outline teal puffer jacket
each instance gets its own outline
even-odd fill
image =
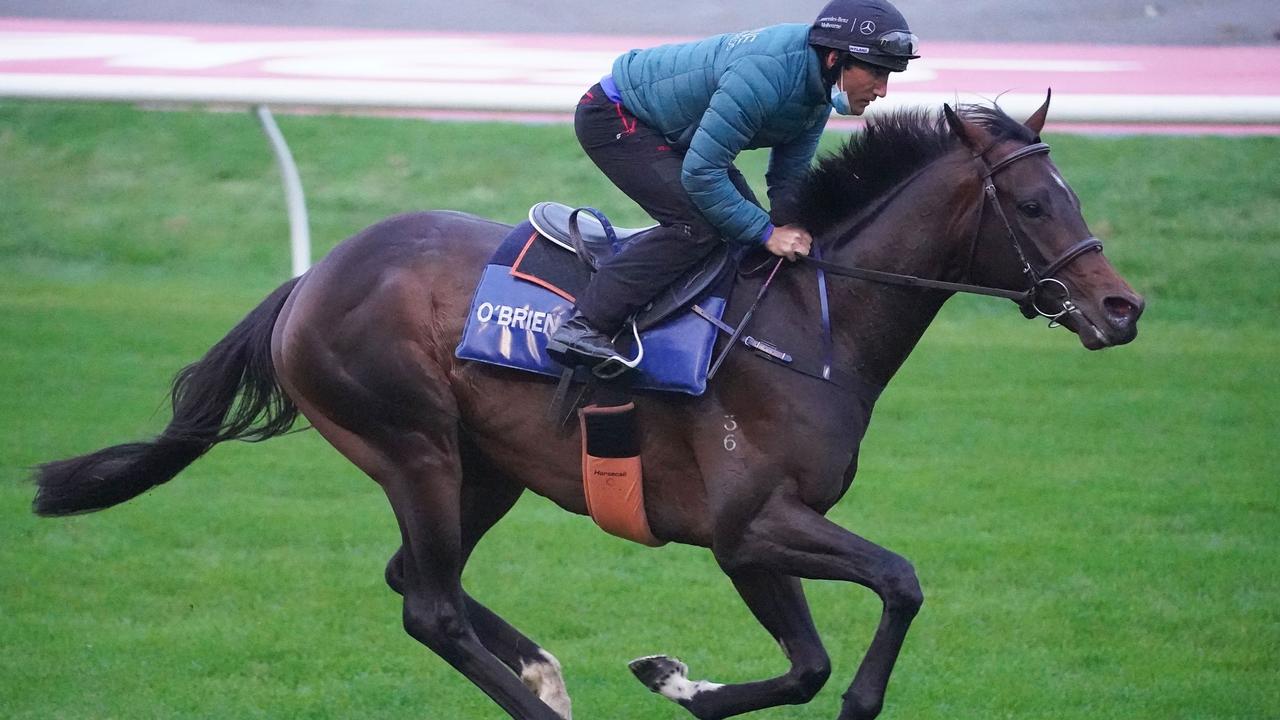
[[[830,113],[829,92],[821,78],[819,58],[808,44],[808,24],[784,24],[751,31],[714,36],[705,40],[630,51],[616,60],[611,70],[625,106],[642,122],[660,132],[675,146],[687,150],[682,171],[682,184],[704,216],[730,240],[746,244],[762,242],[769,215],[740,194],[729,179],[727,171],[741,150],[772,147],[766,179],[771,204],[780,222],[790,222],[787,197],[810,164]]]

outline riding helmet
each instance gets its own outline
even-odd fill
[[[905,71],[909,60],[918,58],[918,39],[911,31],[903,15],[888,0],[830,0],[810,27],[809,44],[835,49],[853,54],[859,60],[897,72]]]

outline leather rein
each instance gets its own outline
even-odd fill
[[[1071,299],[1068,287],[1054,276],[1084,254],[1104,249],[1098,237],[1090,236],[1077,242],[1038,271],[1028,259],[1023,243],[1013,228],[999,201],[999,192],[994,183],[994,176],[1020,159],[1050,152],[1049,144],[1037,142],[1018,149],[993,164],[988,163],[985,156],[991,146],[973,156],[983,165],[983,211],[989,203],[1000,219],[1023,267],[1023,274],[1028,278],[1029,288],[1021,291],[964,283],[949,282],[834,263],[810,256],[800,256],[821,272],[880,283],[998,297],[1015,301],[1027,317],[1043,316],[1049,319],[1051,328],[1065,315],[1079,312]],[[1041,308],[1042,294],[1055,291],[1059,310]],[[971,262],[981,232],[982,220],[981,214],[970,251]]]

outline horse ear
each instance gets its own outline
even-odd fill
[[[1046,120],[1051,97],[1051,87],[1047,92],[1045,101],[1035,113],[1023,124],[1032,130],[1038,139]]]
[[[986,129],[976,124],[967,122],[947,104],[944,104],[944,114],[948,123],[952,130],[967,147],[976,154],[983,152],[991,145],[992,139]]]

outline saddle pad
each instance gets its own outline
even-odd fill
[[[591,278],[592,272],[575,254],[548,240],[535,230],[528,238],[520,253],[512,264],[510,270],[512,276],[543,287],[571,301],[586,287]]]
[[[556,292],[541,284],[513,275],[512,267],[536,232],[530,223],[526,222],[516,227],[495,253],[483,272],[474,295],[461,341],[454,354],[459,358],[558,377],[564,368],[546,353],[546,342],[559,324],[573,313],[573,301],[558,287]],[[642,333],[645,356],[636,371],[634,388],[673,391],[697,396],[705,392],[707,371],[712,357],[717,329],[690,310],[685,310]],[[719,319],[726,303],[723,298],[711,296],[698,304],[709,315]],[[579,264],[575,257],[566,251],[562,251],[566,265]],[[629,347],[620,337],[620,349]]]

